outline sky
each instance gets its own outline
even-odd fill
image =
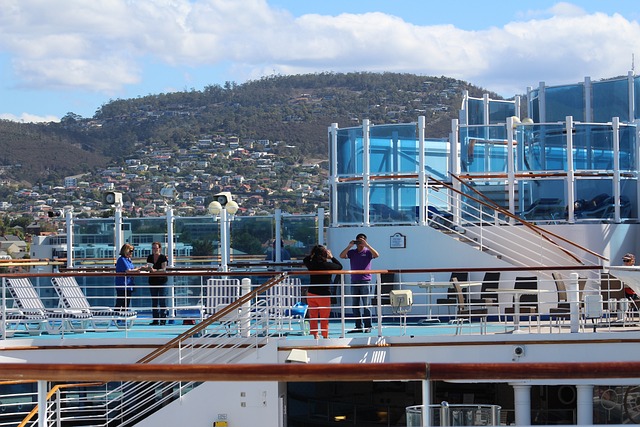
[[[69,112],[91,118],[101,106],[110,101],[178,91],[201,90],[210,85],[255,80],[265,76],[329,72],[396,72],[457,78],[510,98],[544,81],[547,86],[580,82],[588,75],[593,80],[626,75],[640,58],[640,8],[637,0],[591,0],[562,2],[542,0],[135,0],[0,0],[0,119],[27,122],[58,121]]]

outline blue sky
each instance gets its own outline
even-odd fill
[[[387,71],[451,77],[465,80],[508,97],[520,93],[542,81],[549,85],[579,82],[589,75],[594,80],[627,74],[632,65],[632,55],[640,55],[640,10],[636,0],[558,2],[554,1],[394,0],[71,0],[60,2],[41,0],[0,0],[0,119],[23,121],[57,121],[69,111],[89,118],[108,100],[195,89],[200,90],[208,85],[234,81],[240,83],[267,75],[322,72]]]

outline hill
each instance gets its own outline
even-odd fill
[[[445,77],[433,77],[393,73],[320,73],[316,74],[285,76],[272,76],[241,84],[227,82],[223,85],[211,85],[201,90],[152,95],[130,99],[112,100],[101,106],[92,118],[84,118],[69,112],[59,123],[39,124],[23,124],[0,121],[0,163],[6,179],[60,185],[63,177],[91,171],[108,164],[120,164],[144,147],[160,143],[169,150],[179,150],[200,139],[220,135],[234,135],[242,139],[283,141],[287,152],[274,148],[275,154],[283,154],[285,162],[300,163],[309,158],[327,158],[327,126],[336,122],[342,127],[355,126],[366,117],[376,124],[414,122],[420,114],[426,116],[428,137],[447,137],[451,119],[456,117],[463,91],[467,90],[473,96],[480,96],[487,91],[465,82]]]

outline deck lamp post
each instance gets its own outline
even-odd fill
[[[228,271],[228,266],[230,254],[230,245],[229,236],[230,232],[229,227],[230,219],[229,215],[233,216],[239,209],[238,203],[232,200],[232,196],[230,192],[223,192],[214,195],[214,201],[211,202],[208,207],[208,212],[216,218],[220,218],[220,251],[221,257],[220,266],[220,270],[225,272]]]

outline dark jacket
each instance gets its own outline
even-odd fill
[[[330,289],[332,282],[332,275],[323,274],[323,275],[312,275],[310,277],[310,286],[307,292],[317,295],[331,295]],[[331,260],[323,261],[312,260],[310,256],[306,256],[303,261],[309,271],[318,271],[341,270],[343,267],[339,260],[334,257]]]

